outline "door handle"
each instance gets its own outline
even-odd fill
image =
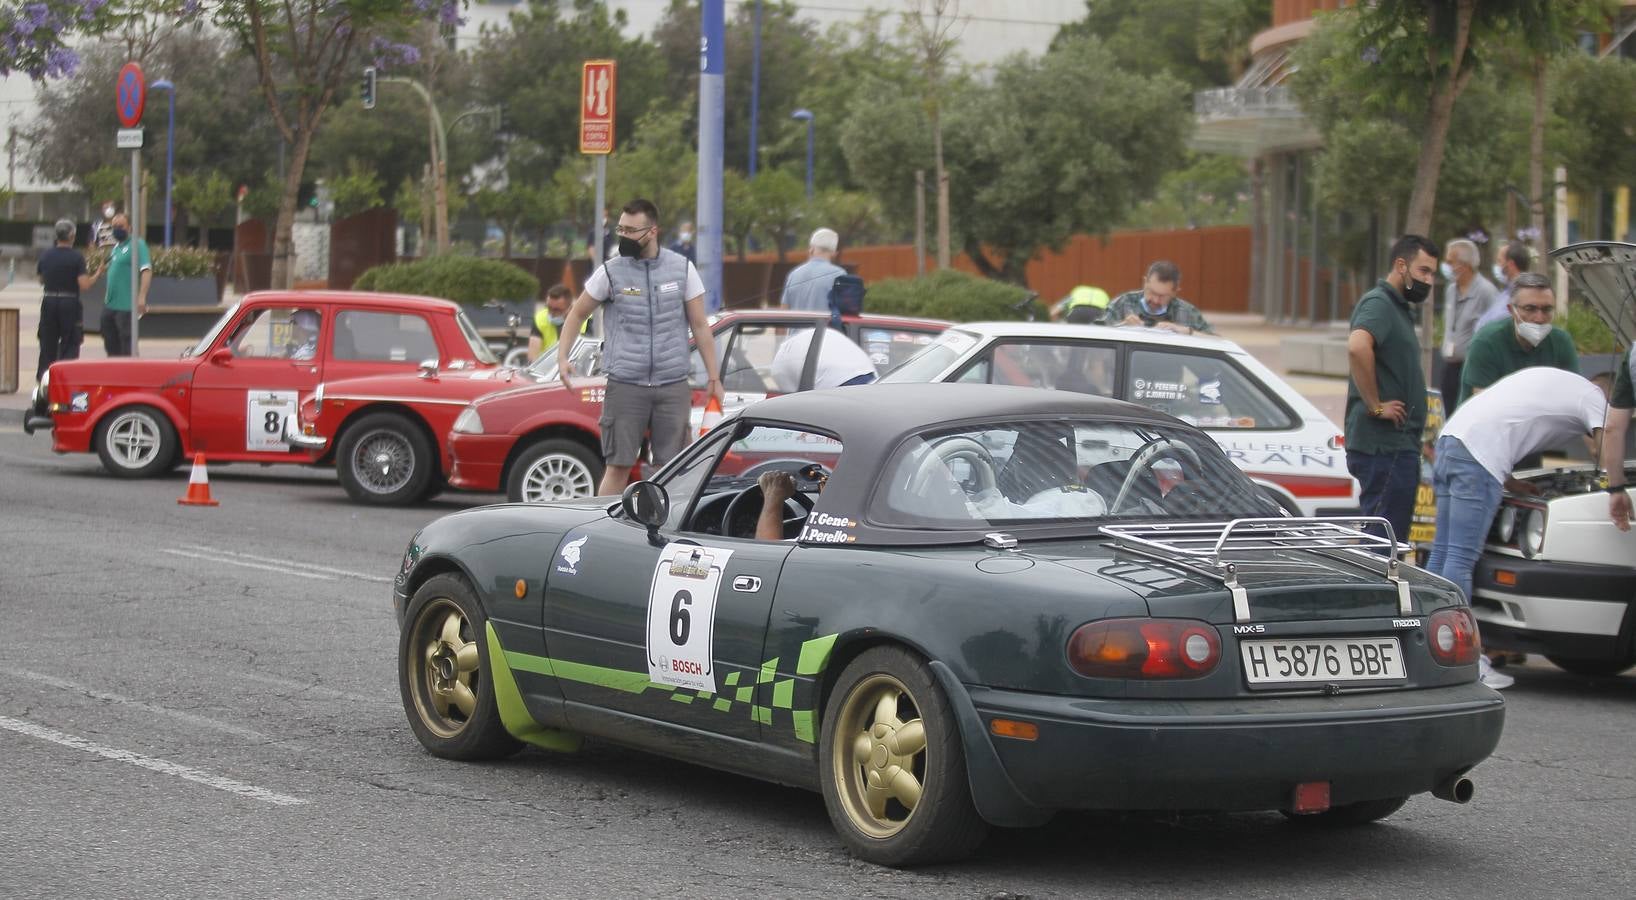
[[[731,585],[735,591],[742,592],[751,593],[759,591],[762,582],[759,577],[741,575],[735,577]]]

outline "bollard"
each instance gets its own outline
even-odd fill
[[[19,352],[20,309],[12,308],[0,308],[0,393],[16,393],[19,389],[19,369],[20,363]]]

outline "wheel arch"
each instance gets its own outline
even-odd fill
[[[320,462],[334,463],[340,446],[349,431],[363,418],[376,413],[396,414],[410,422],[428,439],[438,456],[439,462],[439,475],[447,474],[443,461],[446,454],[445,443],[433,430],[423,417],[408,404],[391,401],[384,401],[366,404],[350,411],[342,421]]]
[[[134,393],[121,395],[114,401],[99,411],[89,424],[89,433],[93,436],[92,447],[94,452],[96,437],[109,418],[134,406],[145,406],[154,409],[164,417],[178,438],[178,452],[192,453],[191,434],[182,424],[184,417],[172,402],[157,394]]]
[[[439,575],[453,574],[462,578],[471,589],[486,619],[491,614],[490,605],[480,584],[463,562],[443,552],[435,552],[422,556],[407,577],[404,588],[405,598],[412,598],[424,584]]]
[[[840,675],[853,660],[874,648],[895,646],[909,651],[921,658],[949,704],[964,753],[970,790],[979,815],[990,824],[1003,827],[1033,827],[1049,820],[1055,811],[1034,806],[1026,801],[1008,776],[964,685],[951,667],[930,654],[918,643],[902,635],[869,629],[856,629],[838,637],[820,677],[815,696],[815,710],[818,723],[815,740],[823,741],[822,725],[829,701]]]
[[[532,446],[543,441],[560,438],[576,441],[595,457],[601,460],[602,454],[599,437],[575,423],[558,422],[534,428],[518,437],[508,452],[500,470],[502,481],[500,488],[505,493],[509,488],[505,481],[517,459]]]

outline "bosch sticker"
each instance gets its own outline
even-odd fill
[[[646,653],[650,682],[712,693],[716,691],[713,663],[713,631],[715,607],[725,565],[732,554],[732,550],[685,543],[668,543],[661,552],[654,572],[648,607]]]

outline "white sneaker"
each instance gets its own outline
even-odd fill
[[[1483,685],[1495,690],[1502,690],[1511,686],[1515,683],[1514,677],[1502,673],[1493,669],[1487,655],[1479,656],[1479,663],[1480,681]]]

